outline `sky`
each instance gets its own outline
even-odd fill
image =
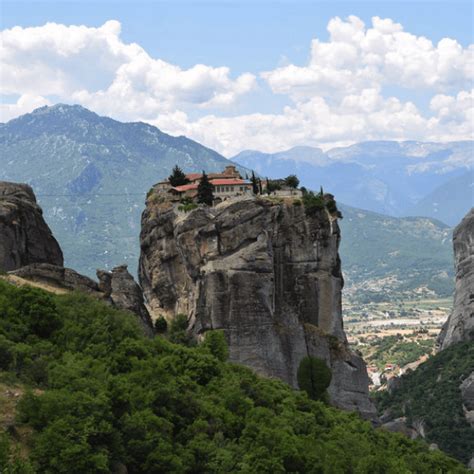
[[[446,141],[472,138],[474,130],[473,99],[474,55],[473,6],[471,1],[372,2],[302,1],[111,1],[61,1],[49,2],[16,0],[0,2],[0,114],[2,123],[42,106],[60,103],[80,104],[98,113],[123,121],[145,121],[172,135],[186,135],[230,157],[247,148],[275,153],[298,145],[319,146],[323,149],[368,140],[407,140]]]

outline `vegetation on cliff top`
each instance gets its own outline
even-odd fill
[[[303,392],[296,392],[282,382],[260,378],[247,369],[224,361],[227,355],[222,336],[218,333],[196,347],[175,344],[160,336],[150,339],[143,337],[133,317],[80,294],[54,296],[37,289],[14,287],[0,280],[0,328],[1,378],[11,385],[19,383],[30,388],[17,405],[17,422],[0,436],[0,463],[5,473],[47,472],[63,473],[112,472],[124,471],[124,465],[129,473],[192,472],[214,472],[277,473],[290,472],[323,473],[369,472],[402,473],[465,472],[464,467],[440,452],[430,452],[426,444],[375,429],[356,415],[339,411],[312,400]],[[28,444],[29,455],[26,459],[8,447],[16,444],[16,432],[21,425],[33,428]],[[178,324],[169,329],[178,341],[181,328]]]
[[[432,357],[422,364],[414,371],[407,374],[401,378],[401,386],[391,394],[387,392],[379,393],[378,408],[381,413],[388,409],[394,418],[406,415],[408,424],[418,422],[423,424],[428,442],[437,444],[439,448],[466,463],[470,460],[474,449],[474,431],[466,421],[463,411],[460,384],[471,372],[474,366],[474,346],[471,341],[454,345]]]

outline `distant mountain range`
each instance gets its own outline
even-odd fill
[[[397,218],[338,204],[344,218],[340,222],[342,235],[340,252],[345,280],[345,296],[352,300],[364,303],[399,299],[409,299],[420,296],[451,296],[454,289],[454,278],[452,236],[452,228],[432,218],[416,217]]]
[[[232,160],[265,176],[273,178],[296,174],[300,177],[301,184],[310,189],[319,189],[320,185],[334,194],[338,200],[355,207],[394,216],[424,216],[436,218],[452,226],[456,225],[474,204],[474,141],[439,143],[374,141],[361,143],[343,148],[337,148],[324,152],[320,149],[309,147],[296,147],[280,153],[269,154],[256,151],[244,151],[233,157]]]
[[[176,163],[188,172],[220,171],[230,162],[220,154],[185,137],[173,137],[146,123],[122,123],[96,114],[80,106],[59,105],[43,107],[0,126],[0,180],[26,182],[32,186],[45,213],[45,217],[65,252],[66,265],[92,276],[97,268],[110,268],[121,262],[129,262],[132,273],[136,271],[139,249],[140,216],[143,209],[146,193],[154,183],[167,177]]]
[[[0,180],[26,182],[33,186],[48,222],[64,251],[66,265],[88,275],[94,275],[96,268],[110,268],[121,263],[128,263],[132,272],[136,272],[139,249],[140,216],[143,209],[146,193],[153,184],[169,175],[171,169],[176,163],[189,172],[222,170],[230,162],[221,155],[185,137],[173,137],[148,124],[140,123],[122,123],[96,114],[80,106],[58,105],[50,107],[43,107],[0,126]],[[286,153],[271,155],[254,152],[243,152],[235,158],[244,174],[251,168],[263,176],[280,177],[296,172],[307,188],[323,188],[335,194],[338,201],[368,209],[380,207],[387,212],[398,213],[401,203],[408,208],[416,203],[430,211],[430,192],[438,199],[437,210],[464,206],[466,198],[460,198],[460,204],[453,200],[456,191],[469,185],[469,172],[466,167],[472,160],[469,154],[472,142],[464,142],[446,145],[384,142],[373,142],[327,152],[307,147],[295,148]],[[452,252],[448,228],[439,222],[428,219],[398,219],[341,205],[344,217],[341,223],[343,234],[341,254],[349,288],[363,293],[363,280],[371,281],[393,275],[401,281],[391,286],[391,291],[404,292],[402,279],[410,289],[430,287],[440,294],[450,293],[452,289]],[[408,164],[420,169],[421,163],[433,171],[407,173]],[[443,215],[445,221],[455,221],[457,211]],[[447,163],[453,163],[454,168],[447,171]],[[450,179],[455,191],[450,190]]]

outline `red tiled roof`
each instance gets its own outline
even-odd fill
[[[186,174],[186,178],[190,180],[191,181],[198,180],[196,179],[201,179],[202,175],[202,173],[188,173],[190,174]]]
[[[226,179],[212,179],[210,180],[213,185],[248,185],[250,184],[241,179],[229,178]]]

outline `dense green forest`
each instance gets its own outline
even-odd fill
[[[378,407],[381,413],[388,409],[394,417],[401,416],[407,416],[407,423],[422,422],[425,428],[426,438],[428,442],[437,444],[441,449],[462,461],[467,463],[471,458],[474,448],[474,431],[467,422],[463,413],[460,386],[462,380],[470,374],[474,366],[474,346],[471,341],[454,345],[442,351],[429,359],[415,370],[402,377],[400,388],[392,393],[384,392],[379,393]]]
[[[459,463],[438,451],[430,451],[425,443],[410,440],[402,436],[375,429],[356,415],[334,409],[278,381],[258,377],[246,368],[228,363],[225,341],[220,332],[212,332],[200,346],[192,346],[179,325],[171,325],[166,334],[150,340],[144,337],[131,314],[117,311],[84,295],[76,294],[57,296],[32,288],[17,288],[0,280],[0,371],[1,383],[28,388],[17,405],[15,424],[2,431],[0,445],[0,463],[3,473],[90,473],[123,472],[134,473],[215,473],[229,472],[252,473],[446,473],[467,472]],[[17,432],[29,426],[29,435],[20,447]]]

